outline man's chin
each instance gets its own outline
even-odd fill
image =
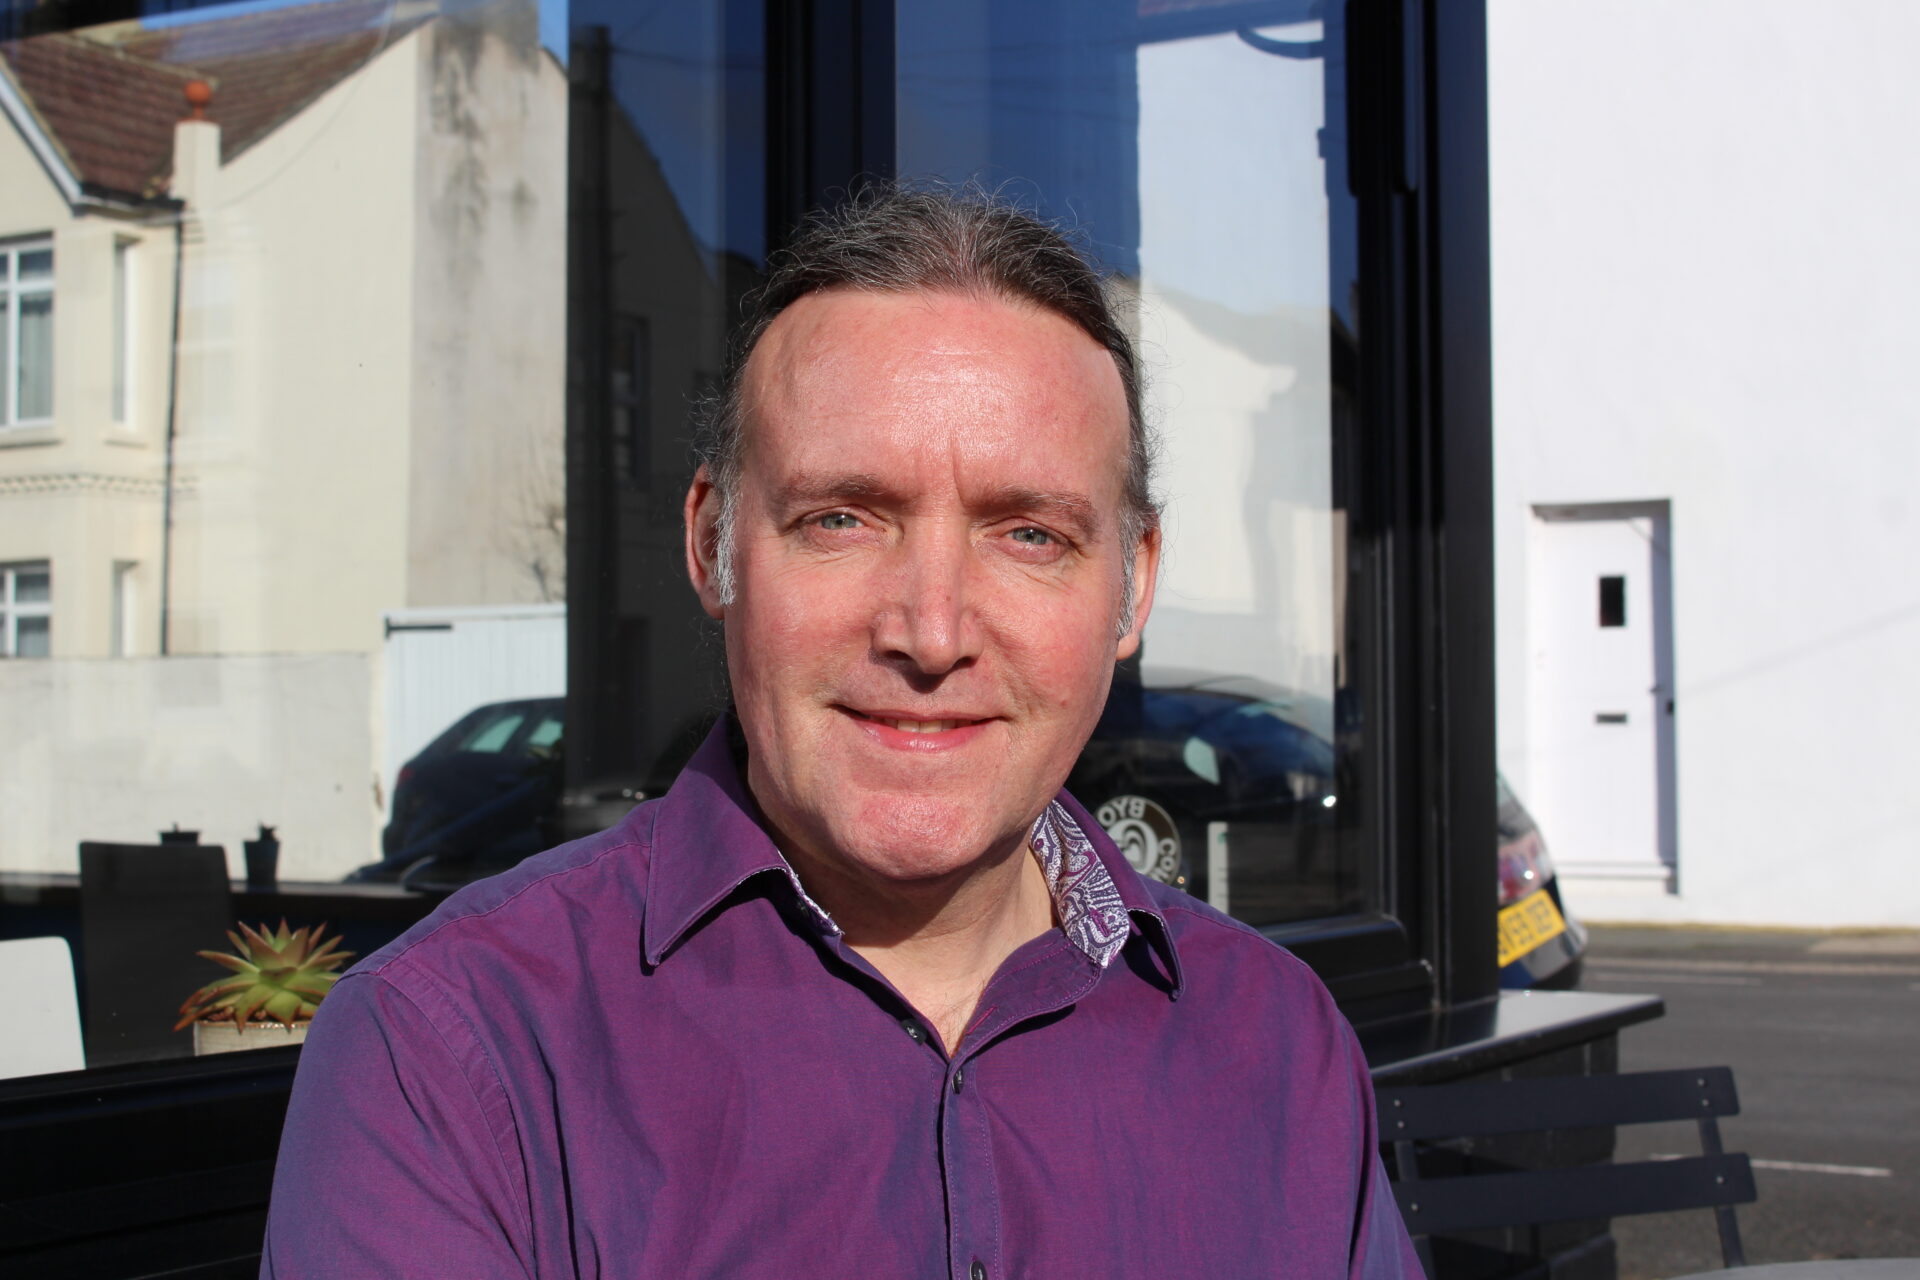
[[[865,805],[865,818],[851,823],[835,842],[841,857],[865,872],[906,886],[915,883],[933,884],[956,877],[1003,858],[1025,844],[1026,828],[1017,821],[1011,828],[982,822],[979,807],[917,799]]]

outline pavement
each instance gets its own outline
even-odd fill
[[[1748,1260],[1752,1264],[1835,1258],[1920,1257],[1920,931],[1832,932],[1616,925],[1592,927],[1583,989],[1613,993],[1650,992],[1666,998],[1666,1017],[1621,1033],[1621,1070],[1732,1066],[1743,1110],[1720,1125],[1727,1151],[1746,1151],[1754,1162],[1759,1201],[1737,1211]],[[1621,1280],[1647,1280],[1716,1269],[1721,1263],[1712,1213],[1704,1210],[1616,1220]],[[1699,1135],[1691,1123],[1622,1129],[1618,1160],[1699,1153]]]

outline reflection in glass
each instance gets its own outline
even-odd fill
[[[23,658],[44,658],[50,656],[50,619],[41,616],[17,618],[17,623],[15,656]]]
[[[1346,523],[1334,462],[1350,392],[1336,382],[1336,349],[1351,346],[1355,214],[1344,172],[1343,6],[1291,2],[1261,7],[1268,25],[1241,30],[1242,8],[1116,0],[1056,8],[980,0],[961,5],[903,4],[899,18],[899,172],[980,183],[1053,216],[1077,233],[1137,302],[1137,330],[1148,372],[1147,412],[1164,440],[1159,485],[1166,502],[1162,575],[1139,666],[1121,670],[1102,721],[1068,783],[1145,872],[1186,886],[1249,920],[1266,923],[1360,911],[1377,901],[1376,856],[1350,834],[1359,810],[1345,759],[1358,718],[1344,635]]]
[[[51,417],[53,398],[53,298],[49,293],[20,295],[18,309],[19,318],[18,357],[20,373],[17,416],[24,421]]]
[[[567,525],[579,558],[569,576],[570,690],[564,751],[568,783],[559,823],[562,835],[583,834],[618,817],[635,799],[664,790],[725,702],[717,637],[685,580],[679,511],[688,477],[689,414],[723,369],[727,333],[742,295],[759,282],[765,249],[764,13],[758,0],[635,7],[606,0],[581,0],[570,7],[574,36],[572,311],[569,329],[576,379],[570,389]]]
[[[51,576],[49,571],[22,571],[14,573],[14,603],[19,604],[45,604],[51,599]]]

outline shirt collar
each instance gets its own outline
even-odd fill
[[[776,871],[790,883],[799,904],[829,935],[841,930],[809,896],[765,829],[733,755],[730,714],[722,717],[660,802],[654,821],[642,939],[646,962],[654,966],[709,913],[751,877]],[[1131,931],[1141,930],[1161,955],[1175,996],[1182,984],[1168,924],[1141,879],[1088,812],[1062,790],[1036,822],[1031,836],[1065,933],[1075,947],[1102,968],[1118,955]]]

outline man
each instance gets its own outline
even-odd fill
[[[723,631],[735,705],[672,789],[613,828],[469,888],[340,982],[321,1010],[302,1062],[279,1159],[264,1276],[1384,1277],[1419,1274],[1376,1155],[1369,1082],[1351,1033],[1306,967],[1250,930],[1135,872],[1061,785],[1148,618],[1160,546],[1134,355],[1093,274],[1053,230],[989,202],[889,189],[803,233],[760,296],[685,505],[690,579]]]

